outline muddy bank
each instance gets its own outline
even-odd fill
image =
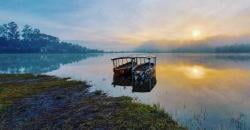
[[[0,75],[0,129],[172,129],[183,129],[166,113],[157,106],[152,106],[136,103],[130,97],[109,97],[100,91],[92,92],[87,91],[89,87],[86,83],[77,81],[72,81],[49,76],[19,75]]]

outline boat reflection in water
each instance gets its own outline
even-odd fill
[[[156,63],[156,57],[118,57],[120,58],[116,58],[112,59],[114,67],[113,69],[114,73],[113,78],[113,83],[114,87],[118,85],[119,86],[124,86],[124,87],[128,86],[132,86],[132,92],[149,92],[153,89],[157,82],[156,77],[155,71]]]
[[[111,83],[115,86],[113,87],[118,86],[125,86],[123,87],[131,86],[132,88],[132,92],[149,92],[153,89],[157,82],[155,74],[150,77],[151,78],[146,78],[142,80],[137,80],[139,79],[135,80],[132,76],[116,76],[114,73],[113,78],[113,83]]]

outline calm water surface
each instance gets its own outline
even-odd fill
[[[86,81],[93,86],[89,90],[102,90],[112,96],[130,96],[135,98],[140,102],[148,104],[158,104],[174,117],[177,121],[191,129],[224,129],[228,130],[233,129],[250,129],[250,54],[244,54],[237,55],[229,54],[94,54],[82,55],[76,54],[54,55],[25,54],[11,55],[7,55],[0,54],[0,73],[40,73],[62,77],[70,77],[73,79]],[[149,92],[132,92],[132,87],[116,86],[112,86],[113,78],[112,64],[110,59],[119,56],[138,56],[140,55],[153,55],[157,56],[156,78],[157,82],[153,89]]]

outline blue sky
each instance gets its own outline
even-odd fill
[[[150,41],[158,41],[162,43],[165,41],[180,41],[195,40],[193,33],[195,32],[199,32],[199,39],[204,39],[216,36],[238,36],[248,35],[250,32],[250,12],[250,0],[186,0],[0,0],[0,24],[12,21],[16,21],[20,25],[28,24],[34,27],[40,28],[43,32],[57,36],[64,40],[74,40],[87,41],[93,43],[101,43],[109,45],[112,43],[122,45],[120,47],[138,45]],[[164,43],[169,44],[169,42]]]

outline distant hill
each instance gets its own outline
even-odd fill
[[[183,42],[173,41],[147,42],[141,45],[134,50],[134,51],[139,52],[163,52],[182,53],[250,53],[250,37],[246,36],[242,37],[226,37],[219,36],[215,37],[211,37],[207,39],[203,40],[193,41],[187,41]]]
[[[107,41],[93,41],[85,40],[87,41],[77,40],[70,40],[66,41],[68,42],[84,46],[90,48],[94,48],[106,51],[107,52],[115,51],[119,52],[124,51],[130,51],[134,49],[135,45],[131,44],[128,44],[115,41],[105,42]]]
[[[220,53],[250,53],[250,44],[237,44],[233,45],[230,45],[219,47],[216,48],[215,52]]]
[[[34,29],[28,25],[27,26],[26,24],[20,32],[18,26],[15,22],[11,22],[7,24],[0,25],[0,53],[92,53],[103,52],[95,49],[91,49],[67,42],[62,42],[59,38],[47,34],[41,33],[39,29]]]

